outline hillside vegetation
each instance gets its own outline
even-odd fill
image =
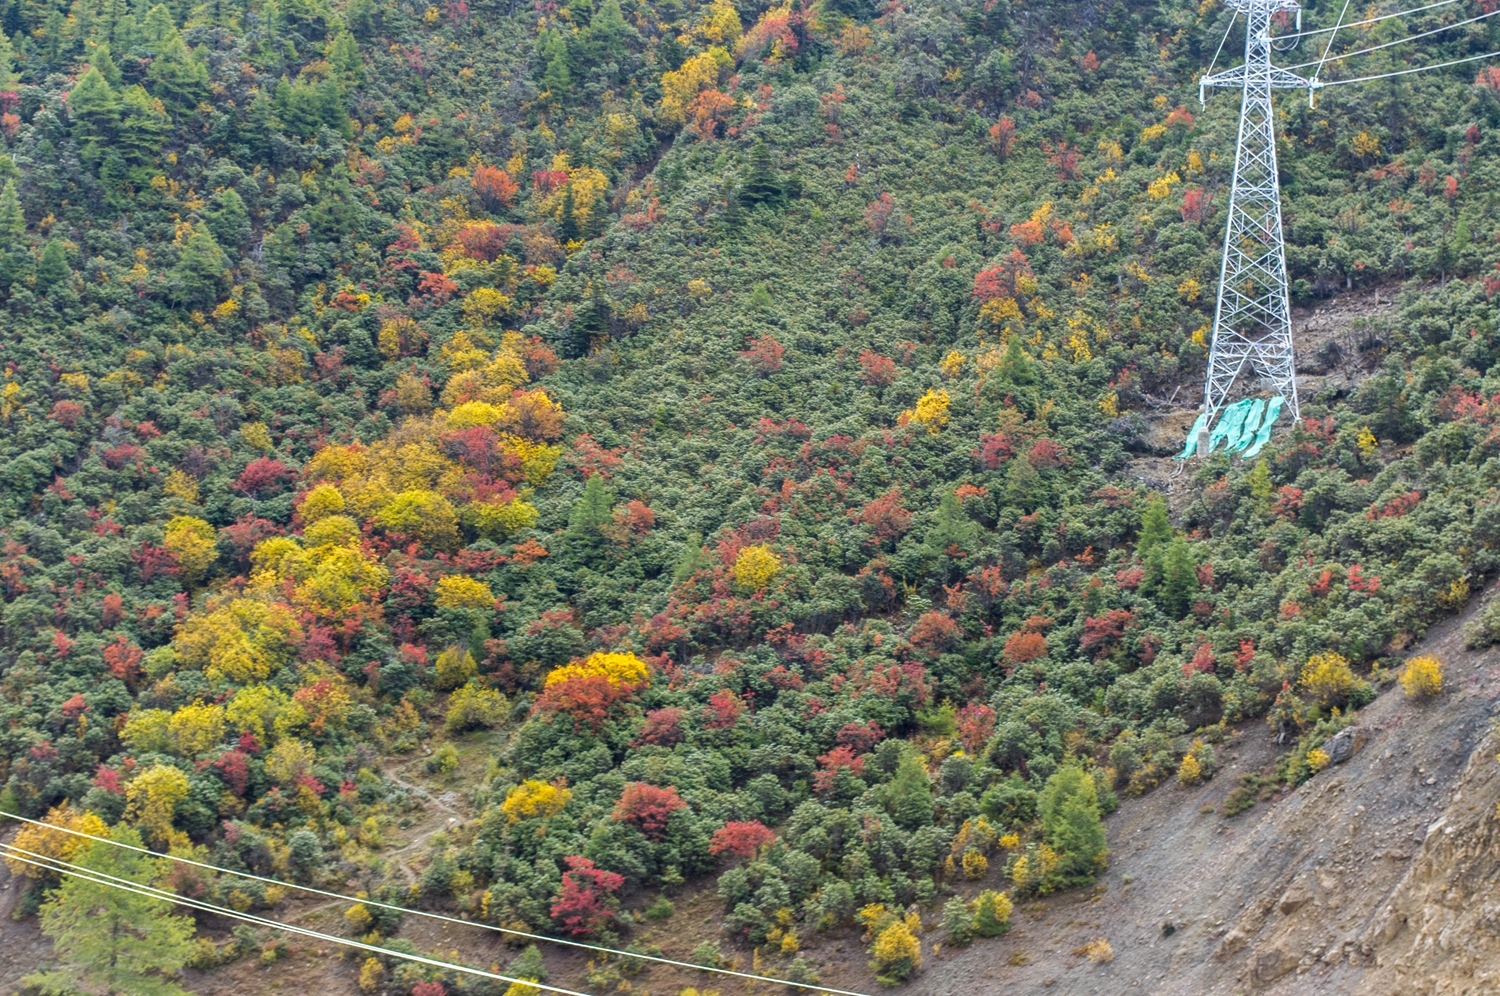
[[[1398,296],[1394,320],[1365,323],[1353,354],[1326,345],[1314,359],[1358,371],[1352,392],[1313,395],[1253,465],[1221,456],[1191,464],[1194,500],[1176,513],[1132,471],[1154,414],[1195,405],[1206,354],[1237,120],[1235,94],[1191,99],[1230,17],[1220,4],[818,0],[812,4],[450,1],[439,9],[383,0],[173,3],[79,0],[0,7],[0,688],[0,810],[128,836],[227,868],[372,894],[505,926],[624,944],[684,890],[717,889],[723,923],[678,926],[697,963],[739,954],[769,973],[813,982],[820,937],[863,932],[874,978],[896,985],[921,971],[923,945],[998,934],[1021,899],[1091,883],[1108,861],[1100,819],[1123,796],[1212,777],[1226,724],[1264,716],[1289,745],[1274,781],[1296,785],[1328,763],[1317,747],[1367,700],[1397,654],[1500,570],[1495,210],[1500,72],[1478,65],[1284,97],[1277,118],[1294,303],[1382,285]],[[462,785],[472,818],[430,838],[410,883],[386,845],[421,809],[394,767],[421,756],[432,786]],[[1348,77],[1500,49],[1492,20],[1326,69]],[[360,976],[370,992],[484,992],[486,984],[372,957]],[[1379,44],[1479,13],[1467,3],[1341,32],[1335,53]],[[171,878],[172,888],[275,916],[281,890],[220,875]],[[399,944],[399,919],[356,908],[344,932]],[[48,916],[55,877],[29,869],[28,906]],[[29,845],[76,856],[61,836],[29,829]],[[193,956],[201,967],[245,953],[233,942]],[[1470,639],[1500,639],[1500,615],[1486,614]]]

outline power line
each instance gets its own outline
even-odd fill
[[[528,986],[566,996],[592,996],[586,993],[412,954],[406,953],[257,916],[173,893],[4,843],[0,843],[0,847],[9,852],[6,858],[51,871],[58,872],[131,893],[307,937],[460,973],[478,976],[497,981]]]
[[[443,914],[397,906],[372,899],[363,899],[310,886],[294,884],[244,871],[220,867],[177,855],[162,855],[141,847],[6,812],[0,810],[0,818],[6,818],[138,852],[154,858],[163,858],[200,868],[311,894],[463,926],[474,927],[511,936],[688,969],[817,991],[832,996],[868,996],[863,993],[804,983],[622,950],[570,939],[560,938],[448,916]]]
[[[1389,19],[1406,16],[1449,5],[1460,0],[1439,0],[1437,2],[1424,6],[1351,23],[1342,27],[1351,29],[1384,21]],[[1298,39],[1336,31],[1337,27],[1298,32],[1294,34],[1276,36],[1275,40]]]
[[[1327,61],[1338,61],[1370,53],[1436,34],[1492,17],[1500,13],[1500,8],[1465,20],[1392,41],[1336,56]],[[1294,71],[1315,64],[1311,62],[1284,68],[1288,71]],[[1319,60],[1316,64],[1320,72],[1324,60]],[[1313,76],[1317,78],[1317,70]]]
[[[1224,45],[1234,25],[1237,18],[1237,14],[1232,13],[1229,23],[1216,51],[1205,75],[1211,75],[1216,64],[1217,59],[1222,52]]]
[[[1327,59],[1332,46],[1347,10],[1350,0],[1345,0],[1332,32],[1329,36],[1323,55],[1317,63],[1317,68],[1312,77],[1316,79],[1324,63]],[[1289,71],[1299,67],[1287,67]]]
[[[1456,65],[1493,58],[1500,57],[1500,50],[1490,53],[1453,60],[1438,64],[1407,69],[1345,80],[1319,81],[1315,84],[1317,88],[1358,83],[1411,74],[1429,70],[1441,69]]]

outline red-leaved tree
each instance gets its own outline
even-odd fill
[[[785,349],[774,337],[767,335],[751,341],[749,349],[741,353],[748,361],[757,374],[761,376],[769,376],[777,372],[782,368]]]
[[[1014,633],[1006,640],[1002,652],[1005,661],[1013,666],[1032,662],[1046,655],[1049,648],[1045,637],[1040,633],[1023,629]]]
[[[846,745],[841,745],[818,758],[820,768],[814,775],[814,790],[820,793],[830,791],[840,770],[847,770],[855,776],[862,774],[864,760],[862,756],[856,754],[852,748]]]
[[[868,386],[879,387],[887,386],[895,381],[897,377],[897,370],[895,362],[890,358],[870,350],[866,350],[861,353],[859,360],[865,382]]]
[[[239,475],[234,484],[235,489],[243,493],[254,497],[276,492],[294,475],[293,471],[279,460],[267,457],[262,457],[250,462]]]
[[[996,711],[983,703],[971,703],[959,710],[957,717],[957,729],[960,741],[966,753],[977,754],[994,733],[996,722]]]
[[[102,656],[113,677],[132,684],[140,673],[140,666],[144,656],[141,648],[132,643],[123,635],[119,635],[114,642],[103,648]]]
[[[487,208],[492,210],[497,206],[512,206],[520,187],[505,170],[494,166],[482,165],[475,169],[472,179],[473,189],[484,202]]]
[[[624,876],[597,868],[591,860],[580,856],[569,856],[564,858],[569,870],[563,874],[560,894],[555,898],[550,914],[561,929],[576,936],[591,934],[607,924],[614,914],[614,894],[624,883]]]
[[[677,707],[666,707],[647,712],[645,716],[645,725],[638,739],[637,744],[649,744],[666,747],[671,747],[683,740],[684,734],[681,724],[684,710]]]
[[[597,733],[617,706],[629,700],[636,687],[632,685],[618,685],[603,675],[573,678],[548,686],[538,698],[534,711],[540,714],[567,715],[577,725]]]
[[[1126,632],[1135,622],[1134,613],[1123,609],[1112,609],[1098,617],[1089,617],[1085,619],[1084,629],[1080,642],[1080,650],[1097,660],[1110,655],[1120,646]]]
[[[754,856],[761,848],[775,839],[775,833],[760,822],[752,820],[744,822],[730,821],[714,832],[710,847],[710,855],[717,856],[727,853],[747,858]]]
[[[662,788],[642,782],[632,782],[627,784],[612,813],[612,820],[633,826],[650,840],[659,841],[665,834],[671,814],[687,807],[687,803],[680,798],[675,787]]]

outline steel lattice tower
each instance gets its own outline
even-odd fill
[[[1300,417],[1296,387],[1271,93],[1276,89],[1308,89],[1309,81],[1271,64],[1270,20],[1276,13],[1298,11],[1295,0],[1229,0],[1229,5],[1247,18],[1244,64],[1200,80],[1200,101],[1207,87],[1236,87],[1242,90],[1242,105],[1217,301],[1205,384],[1204,407],[1210,425],[1228,400],[1234,384],[1247,363],[1266,388],[1285,397],[1294,420]]]

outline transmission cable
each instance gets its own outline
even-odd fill
[[[1500,57],[1500,50],[1490,53],[1452,60],[1444,63],[1406,69],[1351,79],[1327,81],[1318,81],[1316,85],[1319,89],[1330,86],[1352,84],[1417,73],[1425,71],[1445,68],[1461,64],[1493,58]]]
[[[1446,31],[1495,16],[1500,13],[1500,7],[1493,11],[1487,12],[1465,20],[1392,41],[1328,58],[1325,51],[1325,57],[1317,62],[1318,69],[1312,76],[1316,80],[1324,61],[1334,62],[1366,54]],[[1315,64],[1311,62],[1282,68],[1293,71]]]
[[[1437,2],[1416,8],[1380,16],[1342,26],[1351,29],[1368,25],[1394,18],[1406,16],[1449,5],[1460,0],[1439,0]],[[1331,27],[1299,32],[1289,35],[1276,36],[1276,40],[1298,39],[1336,31],[1340,26]]]
[[[1216,64],[1217,59],[1222,52],[1224,46],[1237,18],[1237,13],[1232,13],[1229,23],[1209,66],[1204,75],[1211,75]]]
[[[149,886],[8,844],[0,843],[8,860],[18,861],[42,869],[60,873],[131,893],[311,938],[460,973],[478,976],[497,981],[528,986],[565,996],[592,996],[585,993],[531,980],[514,977],[386,948],[238,911]]]
[[[1343,7],[1325,46],[1324,53],[1317,63],[1317,67],[1312,78],[1316,80],[1323,64],[1327,59],[1330,51],[1347,10],[1350,0],[1344,0]]]
[[[443,914],[398,906],[367,898],[363,899],[310,886],[294,884],[244,871],[226,868],[175,855],[163,855],[145,848],[0,810],[0,818],[8,818],[36,826],[138,852],[154,858],[164,858],[210,871],[218,872],[306,893],[454,924],[477,928],[521,938],[682,968],[817,991],[832,996],[869,996],[863,993],[804,983],[617,949],[575,940],[556,937],[448,916]]]

